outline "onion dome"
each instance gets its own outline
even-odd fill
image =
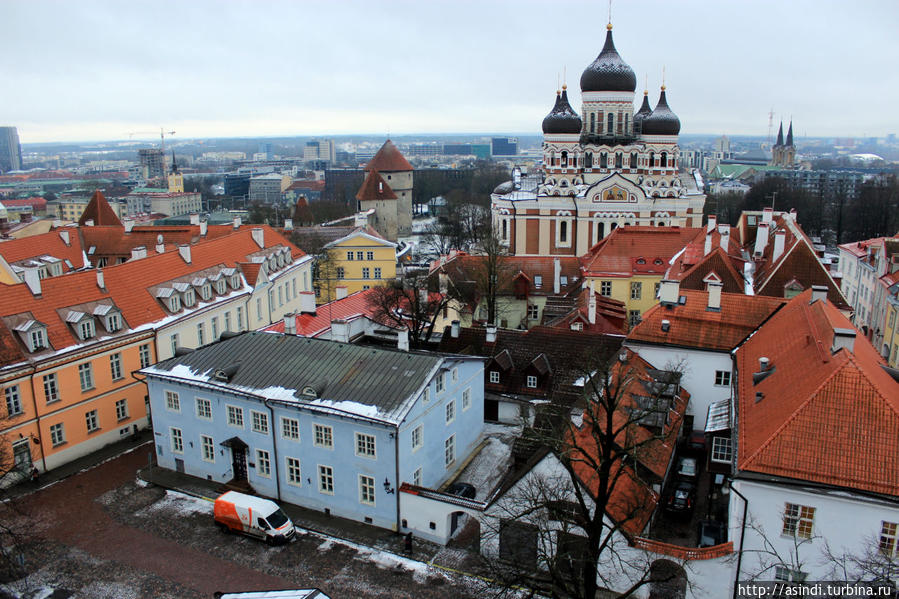
[[[580,80],[581,92],[600,91],[621,91],[634,92],[636,88],[636,77],[634,72],[628,64],[623,61],[614,46],[612,35],[612,26],[608,23],[605,43],[599,55],[583,72]]]
[[[652,113],[652,110],[649,103],[648,98],[648,90],[644,90],[644,95],[643,102],[640,108],[634,116],[633,121],[635,124],[641,121]]]
[[[494,195],[495,194],[503,195],[514,191],[514,182],[510,180],[502,183],[497,186],[493,191]]]
[[[642,133],[645,135],[678,135],[680,128],[680,122],[677,116],[672,112],[667,103],[665,90],[665,86],[662,86],[660,97],[657,105],[650,115],[646,116],[642,121]]]
[[[570,106],[567,95],[567,86],[563,86],[563,90],[560,95],[557,95],[556,102],[552,110],[544,119],[542,123],[542,129],[544,134],[577,134],[581,132],[582,124],[581,118]]]

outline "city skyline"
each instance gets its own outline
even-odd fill
[[[13,1],[0,4],[0,13],[14,26],[0,42],[5,57],[0,75],[16,93],[6,96],[0,124],[16,126],[22,143],[127,139],[131,131],[144,140],[161,125],[183,138],[501,132],[536,135],[564,72],[576,111],[580,106],[579,75],[601,49],[608,15],[607,2],[474,2],[284,3],[195,2],[190,4],[32,3]],[[729,4],[725,13],[718,4],[700,0],[675,3],[641,0],[611,7],[616,48],[638,75],[638,97],[647,80],[651,105],[657,102],[664,67],[669,103],[682,122],[682,134],[767,135],[769,109],[775,111],[774,126],[793,119],[797,136],[883,136],[899,129],[890,101],[899,84],[885,75],[899,47],[892,33],[899,22],[899,12],[891,2],[871,1],[849,10],[835,2],[761,2]],[[41,36],[36,38],[29,23],[40,23]]]

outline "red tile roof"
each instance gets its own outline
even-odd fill
[[[360,201],[383,200],[394,200],[398,198],[385,180],[381,177],[377,170],[370,170],[367,175],[355,197]]]
[[[63,260],[69,260],[74,269],[83,266],[82,246],[77,227],[65,227],[57,230],[41,234],[0,242],[0,253],[7,262],[11,264],[28,259],[48,255]],[[73,269],[64,264],[62,272],[68,272]],[[63,239],[64,234],[68,235],[69,242],[67,245]]]
[[[155,248],[160,237],[167,251],[183,244],[195,244],[205,240],[217,238],[231,234],[234,230],[232,225],[218,225],[208,226],[205,238],[200,235],[200,225],[162,226],[136,226],[127,235],[123,226],[117,226],[102,226],[80,227],[78,231],[82,237],[84,246],[89,252],[89,256],[94,263],[98,257],[114,258],[130,256],[132,249],[141,246],[145,247],[149,254],[156,254]]]
[[[84,226],[88,220],[92,220],[94,225],[100,226],[105,225],[121,225],[121,222],[106,200],[102,192],[98,190],[95,191],[78,221],[79,226]]]
[[[627,277],[637,274],[656,274],[663,275],[669,267],[669,261],[703,230],[696,228],[631,226],[617,228],[608,236],[591,248],[589,252],[580,258],[582,271],[588,276],[622,276]]]
[[[670,306],[657,304],[644,313],[642,321],[631,330],[627,340],[638,342],[705,349],[712,351],[731,351],[775,312],[786,303],[786,299],[727,293],[721,293],[721,307],[719,311],[708,311],[708,291],[681,290],[680,295],[686,298],[686,303]],[[669,330],[664,332],[661,325],[663,320],[669,321]]]
[[[377,308],[373,308],[369,303],[369,299],[374,290],[370,289],[351,294],[344,298],[317,307],[315,314],[300,314],[295,317],[297,334],[302,336],[315,337],[329,330],[333,319],[343,319],[350,320],[360,317],[374,318]],[[285,329],[283,319],[263,330],[267,331],[283,333]]]
[[[706,279],[712,272],[723,285],[722,290],[728,293],[743,293],[745,289],[745,280],[737,271],[734,266],[734,259],[718,246],[707,255],[700,258],[698,262],[685,270],[677,270],[686,266],[682,261],[676,261],[666,277],[672,280],[679,280],[682,289],[702,290],[706,288]]]
[[[42,211],[46,209],[47,200],[39,196],[35,197],[14,199],[10,198],[2,199],[2,205],[8,208],[13,207],[31,206],[35,211]]]
[[[860,333],[855,337],[853,350],[831,351],[835,328],[855,330],[850,322],[830,301],[810,303],[810,289],[796,297],[776,314],[737,351],[738,386],[738,469],[899,497],[899,383],[886,372],[876,351]],[[756,384],[752,375],[760,370],[760,357],[769,358],[771,373]]]
[[[385,172],[412,171],[413,167],[404,157],[392,141],[388,139],[382,146],[365,168],[366,171],[375,170]]]

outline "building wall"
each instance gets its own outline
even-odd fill
[[[360,201],[360,211],[364,212],[373,209],[375,210],[373,227],[384,237],[392,242],[398,240],[398,208],[397,200],[369,200],[367,201]]]
[[[396,275],[396,251],[394,246],[376,242],[363,235],[358,235],[331,246],[329,253],[332,264],[328,267],[334,271],[330,273],[331,279],[331,300],[336,299],[333,288],[344,286],[349,294],[395,279]],[[329,301],[327,290],[328,282],[316,280],[316,284],[321,290],[318,299],[320,304]],[[337,277],[338,269],[343,269],[344,277]],[[368,252],[374,253],[372,259],[368,259]],[[362,252],[362,260],[359,260],[358,252]],[[376,269],[380,269],[380,276],[376,276]],[[364,269],[369,271],[366,279]],[[348,258],[352,252],[352,261]]]
[[[397,197],[396,205],[397,219],[397,235],[404,236],[411,234],[412,228],[412,206],[413,184],[413,171],[393,172],[384,171],[381,175],[392,189]]]
[[[607,282],[611,284],[611,293],[606,295],[614,299],[624,302],[629,320],[635,312],[641,315],[658,303],[656,291],[656,285],[662,281],[662,274],[658,275],[638,275],[611,277],[587,277],[585,282],[588,287],[592,282],[597,293],[602,293],[602,283]],[[639,298],[632,298],[632,283],[640,285]]]

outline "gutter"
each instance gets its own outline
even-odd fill
[[[274,472],[275,477],[277,498],[280,503],[281,500],[281,495],[280,480],[278,452],[277,449],[277,433],[273,408],[269,403],[270,400],[266,398],[262,402],[269,411],[270,417],[272,437],[272,446],[275,465]]]
[[[32,373],[30,377],[32,394],[32,401],[35,412],[35,420],[38,433],[37,441],[41,449],[41,460],[44,472],[47,472],[46,456],[44,450],[40,419],[40,415],[37,407],[36,398],[35,379],[37,371],[37,367],[32,365]]]
[[[394,491],[396,499],[396,533],[401,535],[400,492],[399,451],[399,444],[400,440],[399,433],[399,424],[395,424],[394,438],[395,452],[395,484]]]
[[[744,504],[742,522],[741,526],[740,545],[738,553],[736,570],[733,589],[733,599],[737,599],[737,595],[738,583],[741,571],[741,566],[746,526],[746,520],[748,509],[748,499],[735,488],[732,485],[733,480],[728,480],[728,488],[739,496],[743,500]]]

